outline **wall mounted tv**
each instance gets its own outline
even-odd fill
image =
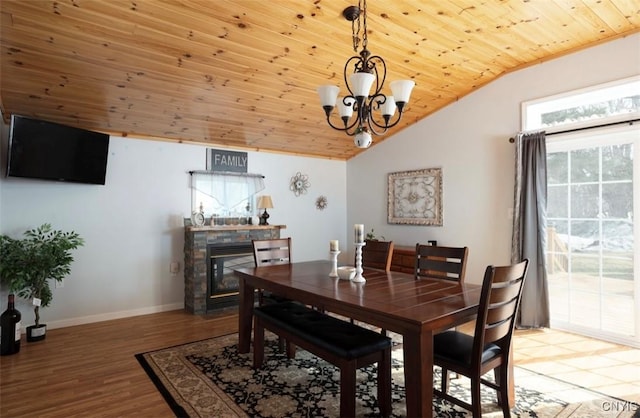
[[[104,185],[107,165],[109,141],[109,135],[12,114],[9,138],[9,146],[7,170],[7,176]]]

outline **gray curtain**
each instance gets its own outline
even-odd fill
[[[550,321],[547,275],[545,266],[546,230],[547,175],[546,164],[546,144],[544,132],[518,134],[516,141],[516,175],[515,182],[513,228],[511,262],[516,263],[526,258],[530,259],[528,272],[523,291],[517,324],[518,328],[534,328],[549,327]]]

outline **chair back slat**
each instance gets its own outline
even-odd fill
[[[429,271],[431,276],[439,276],[437,275],[448,277],[459,277],[460,271],[460,262],[453,262],[449,260],[441,260],[426,258],[420,258],[418,268],[422,271]]]
[[[516,297],[506,303],[490,307],[487,313],[487,318],[486,322],[487,326],[490,326],[497,323],[502,322],[509,319],[514,313],[514,306],[517,302]]]
[[[418,243],[416,244],[415,279],[422,277],[430,277],[458,281],[462,283],[464,281],[468,252],[468,247],[449,247],[426,245],[422,245]]]
[[[511,324],[509,320],[505,320],[505,321],[495,324],[491,327],[485,328],[485,332],[484,336],[485,340],[485,346],[489,343],[493,343],[502,339],[506,337],[509,332]]]
[[[291,263],[291,237],[287,238],[258,240],[253,240],[252,242],[254,253],[254,260],[256,266],[287,264]]]
[[[528,258],[521,262],[513,265],[496,267],[491,265],[487,267],[483,281],[482,290],[476,325],[474,344],[474,354],[472,358],[479,360],[484,347],[491,343],[497,344],[506,356],[510,348],[511,339],[515,325],[515,320],[528,267]]]
[[[363,267],[373,268],[388,271],[390,271],[394,245],[393,241],[365,240],[365,244],[362,248],[362,263]]]
[[[492,289],[490,296],[490,304],[504,303],[504,301],[507,301],[517,297],[519,290],[518,286],[513,286],[509,285],[502,287],[500,287],[496,284]]]

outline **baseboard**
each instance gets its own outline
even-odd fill
[[[168,311],[182,309],[184,309],[184,303],[174,303],[171,304],[155,306],[132,310],[106,313],[104,314],[93,315],[67,319],[54,321],[46,321],[47,329],[53,329],[86,324],[130,317]]]

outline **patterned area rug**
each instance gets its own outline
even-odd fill
[[[277,350],[277,338],[267,332],[265,346],[265,363],[259,371],[252,368],[252,354],[239,354],[237,350],[237,333],[136,355],[136,357],[178,417],[339,417],[339,369],[303,350],[298,350],[295,359],[288,359]],[[571,403],[524,387],[516,386],[517,401],[511,416],[520,417],[634,417],[634,411],[620,411],[623,406],[619,401],[596,394],[578,403]],[[378,416],[379,412],[376,401],[376,367],[372,366],[358,370],[357,406],[356,413],[362,417]],[[404,397],[404,375],[401,345],[393,350],[392,388],[393,398],[393,417],[406,417]],[[434,397],[434,417],[469,417],[470,413],[446,401]],[[483,387],[483,417],[501,417],[494,391]],[[457,396],[470,400],[468,379],[452,379],[450,392]],[[541,380],[536,383],[536,387],[545,387],[547,377],[539,376]],[[617,405],[617,412],[607,412],[608,405]],[[435,368],[434,380],[439,383],[439,369]],[[518,374],[524,372],[516,368],[516,384],[518,384]]]

